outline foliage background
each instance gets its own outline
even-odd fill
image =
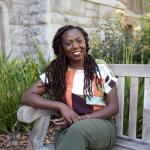
[[[126,23],[126,18],[123,11],[119,10],[116,10],[116,14],[117,15],[112,18],[108,18],[106,19],[104,24],[94,24],[94,30],[96,31],[91,34],[91,50],[90,52],[92,56],[98,59],[104,59],[107,63],[126,64],[149,64],[150,62],[150,13],[148,13],[144,16],[140,18],[136,21],[138,22],[137,26],[132,29]],[[138,89],[139,89],[138,93],[137,122],[137,138],[142,138],[142,123],[143,119],[142,116],[143,112],[144,90],[144,82],[143,78],[140,78],[139,81]],[[125,101],[123,131],[125,135],[128,135],[129,112],[130,94],[130,78],[125,78]]]
[[[34,43],[35,49],[36,60],[34,56],[26,55],[25,54],[24,60],[18,60],[16,59],[10,62],[9,62],[8,58],[7,58],[1,54],[0,55],[0,77],[1,81],[0,86],[0,133],[5,132],[5,133],[18,131],[19,130],[28,130],[30,125],[27,125],[20,122],[17,119],[16,113],[19,107],[20,107],[20,103],[21,97],[24,91],[39,78],[39,73],[40,75],[42,71],[48,62],[45,61],[43,53],[39,49]]]

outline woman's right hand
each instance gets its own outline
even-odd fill
[[[59,128],[64,128],[68,127],[69,124],[68,123],[63,117],[59,118],[55,119],[50,121]]]
[[[62,104],[59,111],[61,112],[63,118],[70,124],[77,122],[81,120],[80,116],[75,112],[68,106],[66,104],[62,103]]]

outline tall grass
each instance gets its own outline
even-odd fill
[[[16,112],[20,105],[20,100],[22,95],[26,88],[28,88],[32,83],[38,79],[42,69],[46,66],[47,62],[45,61],[44,56],[38,48],[39,47],[35,47],[36,51],[36,58],[38,59],[35,59],[30,56],[25,57],[25,60],[18,60],[16,59],[10,62],[8,60],[4,55],[0,54],[0,104],[0,133],[3,132],[12,132],[20,129],[21,128],[25,128],[26,126],[17,121]]]
[[[132,35],[129,31],[129,30],[128,26],[124,25],[123,25],[117,20],[111,20],[107,19],[105,24],[94,24],[94,31],[90,35],[91,54],[94,58],[103,59],[108,63],[127,64],[145,64],[150,63],[150,35],[150,17],[148,21],[142,20],[142,24],[144,21],[144,24],[142,30],[135,36]]]

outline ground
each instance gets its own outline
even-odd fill
[[[27,148],[28,138],[30,133],[24,132],[25,133],[19,132],[18,133],[6,134],[0,134],[0,150],[26,150]],[[45,139],[45,143],[51,143],[53,142],[53,138],[54,130],[51,128],[49,128],[48,131],[48,133]]]

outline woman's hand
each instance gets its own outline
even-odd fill
[[[51,120],[52,123],[58,127],[63,128],[65,128],[69,125],[67,121],[62,117],[57,119]]]
[[[61,112],[62,116],[64,119],[65,120],[70,124],[77,122],[81,120],[80,116],[75,112],[68,106],[67,105],[62,103],[62,104],[59,110]]]

